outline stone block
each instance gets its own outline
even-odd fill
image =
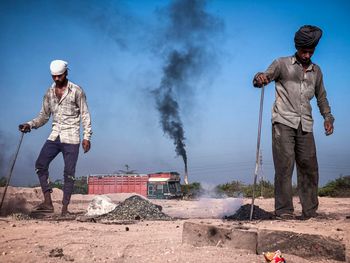
[[[306,234],[285,231],[267,230],[258,230],[258,236],[257,251],[260,255],[263,252],[280,250],[284,254],[289,254],[296,255],[303,258],[315,260],[320,259],[328,259],[340,261],[346,261],[345,249],[345,245],[339,241],[326,236]]]
[[[183,226],[182,241],[184,243],[190,244],[197,247],[206,246],[220,246],[231,247],[237,249],[241,249],[248,250],[256,254],[257,240],[257,231],[252,229],[246,228],[233,228],[232,225],[228,226],[215,226],[210,224],[202,223],[185,222]]]

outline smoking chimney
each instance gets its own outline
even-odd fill
[[[166,22],[162,21],[162,25],[166,25],[163,38],[159,38],[164,46],[160,49],[165,51],[166,58],[161,81],[159,87],[154,90],[154,94],[156,99],[156,105],[161,117],[160,123],[161,123],[164,133],[172,139],[176,148],[177,155],[183,158],[185,168],[184,183],[188,184],[188,175],[187,154],[185,148],[185,141],[183,124],[180,115],[180,107],[178,102],[184,97],[190,98],[194,90],[194,83],[198,83],[198,79],[202,78],[203,74],[209,65],[213,65],[214,49],[217,46],[211,43],[215,34],[220,31],[222,25],[220,21],[208,13],[205,9],[206,1],[200,0],[174,0],[169,5],[162,13],[166,15]]]
[[[185,173],[184,178],[184,182],[187,186],[189,184],[188,179],[188,173],[187,162],[185,162]]]

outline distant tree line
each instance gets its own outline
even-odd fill
[[[73,194],[87,194],[88,192],[87,176],[83,176],[81,177],[75,178],[75,182],[74,187]],[[57,188],[62,189],[63,187],[63,180],[59,179],[51,183],[51,185],[53,188]],[[0,177],[0,187],[2,187],[6,186],[7,180],[7,178],[5,177]],[[38,187],[41,185],[37,184],[33,184],[35,185],[31,185],[28,187]]]
[[[180,185],[185,199],[194,199],[203,196],[216,198],[229,197],[237,197],[241,196],[248,197],[252,197],[253,189],[253,184],[245,184],[239,181],[233,181],[231,182],[217,185],[214,189],[204,189],[199,182],[194,182],[188,185]],[[324,186],[319,189],[319,196],[340,197],[350,197],[350,175],[346,176],[341,176],[334,180],[330,181]],[[258,182],[255,188],[255,197],[272,198],[274,195],[274,184],[268,181],[263,180]],[[85,176],[75,178],[74,194],[87,194],[88,190],[87,177]],[[63,187],[63,180],[59,179],[52,183],[52,187],[62,189]],[[0,187],[4,187],[7,181],[7,177],[0,177]],[[297,195],[298,191],[297,186],[293,184],[293,194]],[[36,187],[40,185],[33,185],[32,187]]]
[[[341,197],[350,197],[350,175],[346,176],[341,176],[338,178],[334,180],[329,182],[323,187],[319,189],[319,196]]]
[[[0,180],[0,187],[2,187],[6,186],[7,181],[6,177],[1,177]]]
[[[182,190],[184,197],[188,199],[201,197],[202,196],[206,196],[215,198],[230,197],[237,197],[242,196],[250,198],[253,194],[253,184],[245,184],[239,181],[233,181],[231,182],[217,185],[214,189],[208,190],[203,188],[199,182],[195,182],[191,184],[187,185],[182,185]],[[319,196],[342,197],[350,197],[350,175],[346,176],[341,176],[338,178],[329,182],[324,186],[319,189]],[[274,184],[268,181],[262,180],[256,184],[255,189],[255,197],[271,198],[274,197]],[[296,196],[298,195],[298,189],[296,185],[293,185],[293,195]]]
[[[81,176],[83,177],[79,177],[75,178],[73,193],[74,194],[88,194],[88,190],[87,177],[85,176]],[[61,179],[57,179],[59,180],[55,180],[52,184],[52,187],[55,188],[63,189],[63,180]]]

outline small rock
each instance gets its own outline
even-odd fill
[[[74,261],[74,258],[68,255],[64,255],[63,258],[64,260],[72,262]]]
[[[2,252],[3,257],[4,255],[8,255],[7,254],[6,252]]]
[[[16,227],[16,224],[11,224],[11,227]]]
[[[128,231],[129,231],[129,227],[126,227],[125,230]]]
[[[60,257],[60,258],[64,256],[63,251],[63,249],[61,248],[56,248],[52,249],[49,253],[49,257]]]

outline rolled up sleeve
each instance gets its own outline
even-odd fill
[[[27,123],[31,126],[29,127],[34,128],[36,129],[42,126],[47,123],[50,117],[51,113],[50,107],[49,104],[49,98],[48,93],[46,93],[43,99],[43,101],[41,109],[38,116],[32,120],[28,122]]]
[[[276,60],[274,60],[273,63],[269,66],[265,72],[259,72],[256,74],[255,75],[253,79],[253,86],[256,87],[257,87],[257,80],[256,82],[257,77],[261,74],[265,74],[267,77],[269,81],[269,83],[277,79],[278,79],[280,72],[279,62],[278,59]]]

